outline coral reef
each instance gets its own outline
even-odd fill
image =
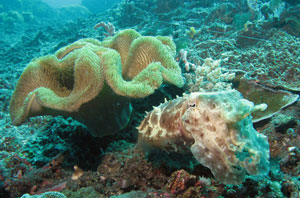
[[[300,189],[299,175],[300,147],[300,107],[299,98],[295,99],[299,94],[299,41],[300,29],[299,0],[274,0],[272,4],[276,2],[285,3],[283,10],[276,10],[276,5],[270,7],[272,0],[260,0],[264,5],[253,13],[246,0],[233,0],[229,1],[211,0],[194,1],[190,0],[175,1],[149,0],[123,0],[105,13],[89,15],[84,7],[69,7],[61,9],[50,9],[38,0],[1,0],[0,5],[0,69],[0,198],[15,198],[27,193],[34,195],[53,190],[60,191],[69,198],[90,197],[170,197],[174,198],[193,197],[269,197],[298,197]],[[188,147],[186,153],[175,153],[158,149],[145,153],[137,150],[136,144],[138,133],[136,129],[145,116],[144,112],[151,110],[166,98],[171,100],[182,94],[184,90],[173,85],[165,84],[156,89],[154,93],[144,98],[130,98],[133,110],[128,126],[114,135],[102,137],[93,137],[84,125],[69,117],[59,116],[43,116],[33,117],[19,127],[12,126],[9,114],[9,102],[15,86],[25,67],[33,58],[53,54],[58,50],[82,38],[92,38],[102,41],[108,32],[103,28],[93,29],[94,25],[101,21],[113,24],[116,33],[123,29],[136,29],[140,34],[150,36],[161,35],[171,37],[176,45],[176,53],[183,52],[179,64],[185,76],[189,75],[193,79],[197,67],[201,68],[207,58],[221,61],[216,69],[221,68],[221,73],[232,72],[237,76],[231,81],[226,81],[227,85],[232,87],[242,93],[244,98],[256,104],[263,102],[269,104],[265,112],[257,111],[251,113],[255,122],[258,114],[268,118],[253,124],[256,131],[268,137],[270,149],[270,170],[268,175],[260,176],[246,175],[243,183],[239,185],[227,185],[220,183],[208,168],[200,164],[195,158]],[[239,79],[240,69],[247,72],[246,81]],[[199,72],[203,79],[202,84],[208,80],[204,73]],[[174,56],[175,49],[173,45],[168,45]],[[297,100],[289,105],[284,105],[292,99]],[[276,100],[280,100],[281,106],[276,105]],[[248,98],[252,93],[258,97]],[[80,176],[73,180],[72,175]],[[104,7],[94,6],[96,10]],[[100,3],[113,1],[96,1]]]
[[[87,125],[91,132],[95,136],[102,136],[117,132],[126,126],[132,110],[129,98],[141,98],[153,93],[164,81],[175,85],[179,87],[183,86],[183,80],[179,66],[173,59],[174,53],[174,45],[169,38],[157,37],[143,37],[133,30],[124,30],[112,38],[101,43],[94,39],[84,39],[76,42],[59,50],[53,55],[46,56],[32,61],[23,72],[13,94],[10,105],[11,116],[13,124],[18,125],[22,124],[27,118],[39,115],[67,115],[71,116]],[[109,119],[111,124],[106,124]],[[99,126],[101,126],[101,132],[99,132]]]
[[[268,173],[269,169],[269,145],[266,136],[259,133],[253,128],[250,114],[261,108],[258,106],[254,106],[252,102],[243,99],[238,91],[231,90],[222,92],[197,92],[163,103],[159,107],[155,107],[153,111],[149,113],[138,128],[139,132],[139,144],[143,145],[146,144],[170,151],[181,152],[191,152],[199,162],[211,170],[216,179],[227,184],[239,184],[244,181],[246,171],[247,173],[254,175],[260,174],[264,175]]]
[[[249,27],[249,32],[241,31],[236,40],[227,39],[211,40],[202,40],[193,41],[194,44],[191,47],[188,59],[194,63],[202,63],[208,57],[214,57],[214,59],[222,59],[222,64],[225,68],[236,69],[240,69],[246,71],[253,80],[257,80],[262,84],[275,88],[279,88],[294,91],[300,91],[300,86],[298,76],[300,75],[299,64],[299,58],[297,55],[300,49],[298,44],[300,39],[294,38],[286,33],[281,31],[271,31],[265,34],[263,30],[257,28],[253,25]],[[264,38],[260,38],[257,34],[266,36]],[[256,39],[250,39],[254,37]]]
[[[121,28],[134,27],[139,29],[141,33],[152,35],[158,34],[163,35],[172,35],[179,51],[182,47],[189,51],[187,59],[193,63],[198,65],[202,65],[205,59],[210,57],[216,60],[220,59],[225,67],[231,69],[241,69],[249,72],[250,76],[261,81],[261,83],[269,86],[298,91],[300,86],[297,76],[299,76],[299,56],[297,55],[299,51],[299,29],[297,23],[299,20],[299,6],[294,7],[287,4],[279,18],[275,17],[270,17],[263,20],[256,20],[252,19],[246,1],[234,1],[223,3],[218,2],[213,6],[207,7],[206,3],[202,2],[195,2],[185,3],[177,9],[174,9],[166,13],[155,14],[150,2],[135,2],[128,5],[121,6],[113,10],[113,18]],[[191,27],[200,32],[191,39],[189,36],[189,30]],[[138,16],[144,16],[144,19]]]

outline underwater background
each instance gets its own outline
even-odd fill
[[[275,198],[285,197],[300,198],[300,0],[294,0],[67,0],[0,0],[0,198],[37,197],[99,198],[104,197],[121,198],[125,197],[174,198],[238,197]]]

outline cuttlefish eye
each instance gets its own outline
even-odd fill
[[[196,104],[195,103],[191,103],[190,105],[189,103],[189,107],[196,107]]]

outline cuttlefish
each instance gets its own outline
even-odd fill
[[[228,91],[212,92],[195,92],[190,94],[186,94],[173,100],[166,101],[148,113],[138,128],[139,132],[139,143],[145,145],[161,148],[169,152],[187,153],[191,152],[197,161],[209,168],[216,179],[225,184],[239,184],[244,181],[246,173],[253,175],[263,175],[269,173],[269,145],[266,136],[256,131],[253,126],[251,112],[267,109],[267,105],[263,104],[259,105],[255,105],[251,102],[242,98],[242,94],[235,90]]]

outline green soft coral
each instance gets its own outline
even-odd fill
[[[95,39],[82,39],[57,51],[54,55],[50,55],[33,60],[26,68],[20,78],[16,87],[10,103],[10,108],[11,118],[14,125],[20,125],[29,117],[40,115],[65,115],[70,116],[86,124],[94,136],[102,136],[111,134],[118,131],[127,125],[132,110],[130,104],[130,98],[140,98],[145,97],[151,94],[164,82],[173,84],[179,87],[183,86],[184,82],[179,65],[174,59],[175,50],[175,45],[171,39],[167,37],[148,37],[142,36],[134,30],[123,30],[115,36],[102,42],[102,43]]]

